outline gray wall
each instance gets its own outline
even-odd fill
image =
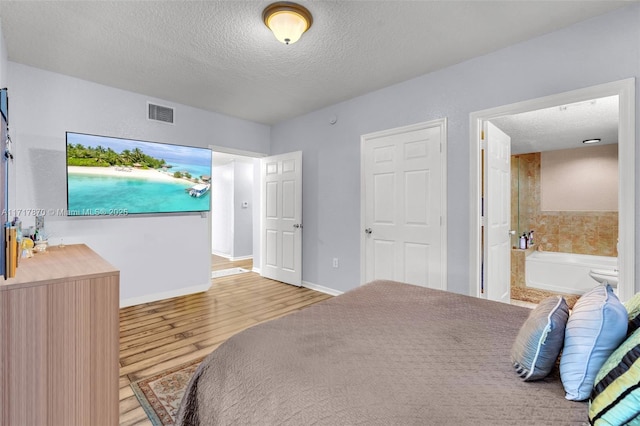
[[[7,72],[8,64],[8,54],[4,36],[3,37],[1,22],[0,25],[0,88],[7,87],[7,78],[8,70]]]
[[[303,150],[303,281],[346,292],[360,283],[360,240],[362,229],[360,222],[360,136],[368,133],[444,117],[448,118],[448,207],[448,290],[460,293],[469,293],[469,213],[470,209],[469,156],[469,113],[476,111],[627,78],[640,76],[640,5],[636,4],[629,7],[508,48],[341,103],[273,126],[271,140],[272,154]],[[340,258],[340,269],[331,268],[333,257]],[[339,118],[335,125],[328,124],[332,114]],[[636,164],[640,156],[640,150],[636,150]],[[637,112],[640,96],[636,94]]]
[[[164,101],[15,63],[9,61],[8,82],[11,99],[10,103],[11,133],[15,146],[15,163],[9,183],[9,208],[26,209],[66,209],[65,131],[71,131],[203,147],[213,145],[263,153],[269,153],[270,130],[267,126]],[[132,304],[207,289],[210,284],[210,230],[209,219],[198,214],[185,214],[112,218],[83,218],[52,215],[45,218],[45,225],[55,246],[63,237],[65,244],[86,243],[121,271],[121,304]],[[146,117],[146,101],[155,102],[175,108],[175,125],[149,121]],[[33,223],[34,217],[23,217],[24,227]]]

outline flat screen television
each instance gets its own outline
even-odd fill
[[[66,132],[67,196],[67,216],[123,216],[135,214],[149,214],[203,212],[210,210],[211,167],[212,155],[211,149],[70,132]]]

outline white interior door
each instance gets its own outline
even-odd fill
[[[511,189],[510,176],[510,155],[511,144],[510,137],[490,122],[484,122],[485,160],[484,194],[491,194],[484,197],[485,230],[484,263],[484,272],[483,281],[488,299],[510,303],[510,261],[511,249],[510,216]]]
[[[301,287],[302,229],[302,151],[261,158],[261,272],[262,276]]]
[[[444,147],[446,139],[446,120],[430,122],[363,136],[362,140],[363,164],[363,232],[363,250],[364,254],[363,283],[378,279],[389,279],[444,290],[446,280],[444,224],[443,218],[446,202]]]

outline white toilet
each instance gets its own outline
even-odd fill
[[[613,288],[617,288],[618,280],[618,269],[613,270],[605,269],[591,269],[589,275],[595,280],[600,283],[606,283],[610,284]]]

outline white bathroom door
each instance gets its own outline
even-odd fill
[[[279,155],[262,158],[261,163],[261,276],[301,287],[302,227],[302,151]]]
[[[437,120],[362,136],[363,210],[363,283],[378,279],[389,279],[437,289],[446,289],[445,240],[443,217],[446,204],[444,146],[446,139],[446,120]]]
[[[511,195],[510,170],[511,144],[510,137],[490,122],[484,122],[485,159],[484,194],[484,226],[485,230],[484,265],[484,275],[483,279],[488,299],[510,303],[510,277],[511,273],[510,264],[511,244],[510,223]]]

